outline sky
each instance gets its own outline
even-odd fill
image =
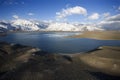
[[[41,20],[54,21],[58,21],[75,22],[79,22],[83,23],[90,22],[98,22],[102,20],[102,19],[106,17],[115,15],[120,14],[120,0],[0,0],[0,20],[8,20],[20,18],[25,19]]]

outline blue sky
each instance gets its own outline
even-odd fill
[[[13,16],[18,16],[19,18],[28,19],[46,20],[51,20],[55,21],[56,20],[61,21],[76,22],[85,22],[89,21],[93,22],[101,20],[103,15],[105,14],[108,15],[115,15],[120,13],[120,9],[119,11],[120,5],[120,0],[0,0],[0,20],[9,20],[14,19]],[[81,13],[81,11],[80,12],[76,12],[76,9],[81,10],[81,7],[82,8],[87,11],[85,16],[84,13],[86,12]],[[62,17],[59,16],[63,15],[62,16]],[[67,12],[69,13],[66,13]],[[56,14],[57,13],[59,14]]]

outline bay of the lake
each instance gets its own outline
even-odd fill
[[[30,46],[37,47],[43,50],[44,51],[52,53],[75,53],[86,52],[94,49],[100,46],[120,46],[120,40],[97,40],[93,39],[81,38],[66,38],[66,36],[76,35],[78,34],[82,34],[79,32],[17,32],[15,33],[10,33],[6,36],[2,37],[0,37],[0,41],[3,41],[11,43],[20,44]]]

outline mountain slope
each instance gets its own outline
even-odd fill
[[[11,23],[12,26],[19,30],[28,31],[34,31],[39,30],[39,27],[37,25],[30,21],[21,19],[16,19],[18,20],[13,20]]]
[[[32,20],[34,21],[22,19],[16,19],[14,20],[13,20],[9,22],[5,22],[1,21],[0,23],[0,27],[1,27],[10,31],[90,31],[103,30],[103,29],[96,26],[97,25],[89,24],[72,24],[64,22],[48,22],[40,21],[36,21]]]

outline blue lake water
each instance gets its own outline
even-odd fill
[[[86,52],[94,49],[100,46],[120,46],[120,40],[97,40],[93,39],[79,38],[65,38],[65,36],[76,35],[80,33],[76,32],[22,32],[24,33],[21,32],[17,33],[11,33],[4,37],[0,37],[0,41],[4,41],[12,43],[16,43],[30,46],[37,47],[38,47],[45,51],[55,53],[73,53]]]

